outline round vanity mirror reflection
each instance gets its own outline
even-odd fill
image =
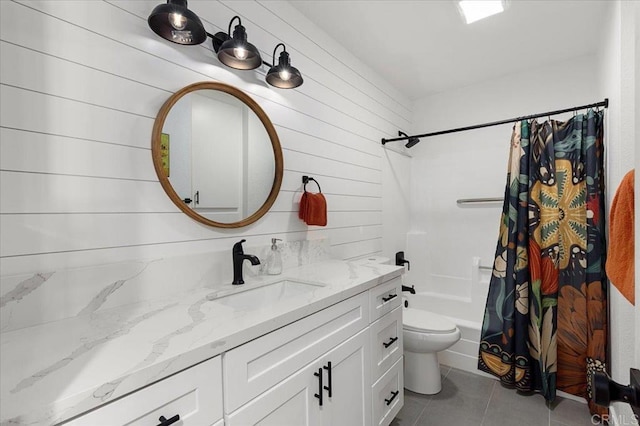
[[[281,147],[277,134],[267,115],[253,99],[235,87],[215,82],[203,82],[190,85],[173,94],[162,107],[154,123],[152,139],[152,154],[155,169],[164,190],[175,204],[188,215],[199,222],[216,227],[235,228],[253,223],[265,214],[275,201],[281,185],[283,172],[283,159]]]

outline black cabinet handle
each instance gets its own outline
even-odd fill
[[[383,346],[386,348],[387,348],[392,345],[392,344],[398,340],[398,337],[393,337],[388,341],[390,342],[383,342]]]
[[[192,199],[190,198],[184,198],[182,201],[186,204],[190,204],[192,201]]]
[[[391,294],[387,297],[382,297],[383,303],[385,303],[397,297],[397,294]]]
[[[200,201],[199,203],[199,191],[196,191],[194,195],[195,203],[197,205],[199,205]]]
[[[391,393],[391,398],[387,399],[385,399],[385,402],[387,406],[391,404],[391,403],[399,393],[399,391],[396,391]]]
[[[319,368],[317,373],[314,373],[314,376],[318,377],[319,383],[319,392],[316,394],[313,396],[319,399],[319,406],[323,406],[323,383],[322,376],[323,376],[322,372],[323,368]]]
[[[179,421],[180,420],[180,416],[178,415],[176,415],[168,419],[163,416],[160,416],[159,419],[160,423],[156,426],[168,426]]]
[[[328,386],[324,386],[324,389],[328,391],[328,395],[331,399],[332,395],[332,369],[331,362],[327,362],[327,366],[323,366],[323,369],[326,369],[328,373]]]

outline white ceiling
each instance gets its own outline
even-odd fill
[[[343,43],[344,47],[377,72],[410,99],[419,99],[434,93],[491,79],[500,76],[596,52],[608,11],[607,0],[512,0],[505,12],[468,25],[461,19],[454,0],[376,0],[372,1],[336,0],[291,0],[292,5],[326,32]]]

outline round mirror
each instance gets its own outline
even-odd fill
[[[235,228],[253,223],[265,214],[275,201],[282,181],[283,169],[283,156],[277,133],[267,115],[254,100],[237,88],[222,83],[203,82],[190,85],[173,94],[162,107],[155,121],[152,136],[152,153],[155,170],[166,193],[181,210],[197,221],[216,227]]]

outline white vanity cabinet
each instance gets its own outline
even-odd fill
[[[126,396],[73,419],[63,424],[77,426],[147,425],[206,426],[223,426],[221,357],[217,356]]]

